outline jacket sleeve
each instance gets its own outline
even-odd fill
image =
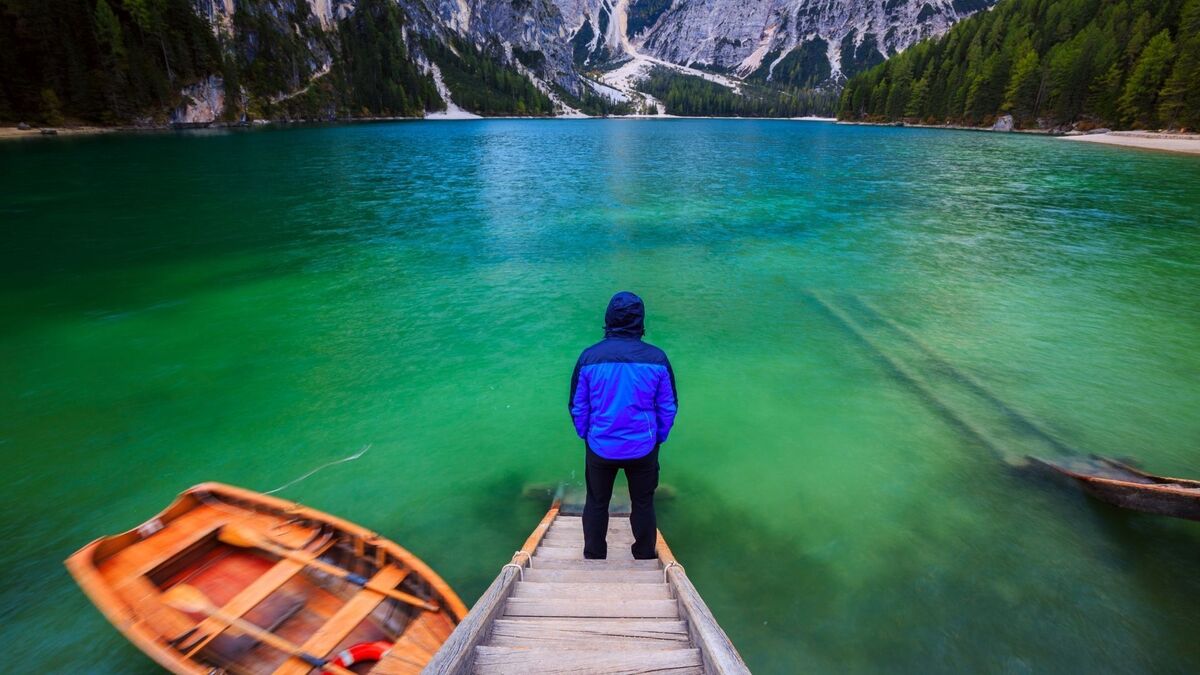
[[[581,364],[578,360],[572,373],[569,401],[569,409],[577,434],[581,438],[586,438],[590,420],[590,404],[589,387],[586,373],[581,373]]]
[[[674,423],[678,407],[678,400],[673,371],[668,359],[666,363],[666,374],[659,379],[655,395],[656,427],[656,437],[659,444],[666,442],[666,441]]]

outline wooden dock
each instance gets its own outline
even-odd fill
[[[556,501],[539,524],[423,671],[429,674],[640,673],[707,674],[737,674],[750,672],[659,534],[656,560],[634,560],[629,548],[633,541],[626,505],[615,496],[610,516],[607,561],[584,560],[581,516],[582,494]]]

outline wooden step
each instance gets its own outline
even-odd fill
[[[529,649],[506,647],[480,646],[475,649],[474,672],[481,675],[531,675],[537,673],[598,673],[632,675],[643,673],[670,673],[674,675],[702,675],[703,669],[699,649],[680,649],[661,651],[624,651],[599,649],[592,650],[574,649]]]
[[[615,598],[591,600],[568,599],[511,598],[506,601],[504,616],[509,617],[523,616],[538,617],[601,617],[624,618],[679,618],[679,610],[675,600],[648,600]]]
[[[562,539],[548,539],[541,542],[541,546],[555,548],[574,548],[582,550],[584,541],[581,539],[574,540]],[[626,551],[631,551],[634,541],[631,539],[622,539],[609,537],[606,541],[607,545],[607,550],[611,552],[618,549]]]
[[[577,532],[563,531],[549,532],[543,537],[542,542],[551,541],[565,541],[580,545],[585,540],[581,531]],[[632,532],[624,531],[608,531],[606,534],[606,540],[610,542],[618,540],[633,542],[635,538]]]
[[[582,517],[560,516],[551,523],[551,527],[559,528],[564,527],[582,528]],[[631,521],[628,517],[618,516],[610,516],[608,524],[608,528],[621,527],[629,529]]]
[[[545,559],[584,559],[583,546],[577,546],[569,547],[549,546],[543,544],[536,549],[535,554]],[[628,546],[614,546],[610,544],[607,548],[607,560],[633,560],[632,552]]]
[[[535,554],[531,559],[531,567],[541,569],[571,569],[586,570],[601,569],[624,570],[658,570],[662,569],[660,561],[656,559],[652,560],[616,560],[608,559],[602,560],[574,559],[545,558]]]
[[[567,517],[561,516],[550,525],[550,529],[582,531],[582,518],[576,517]],[[630,531],[631,523],[629,519],[624,517],[610,517],[607,526],[610,530],[617,530]]]
[[[552,534],[548,534],[542,539],[540,543],[554,545],[569,545],[582,546],[584,542],[584,538],[582,533],[556,533]],[[619,533],[609,532],[604,539],[611,545],[615,542],[623,543],[626,545],[632,544],[635,540],[632,534],[627,532],[623,533]]]
[[[530,582],[603,584],[622,583],[651,584],[664,582],[664,573],[660,570],[634,570],[602,569],[581,570],[573,569],[531,569],[524,570],[523,579]]]
[[[564,648],[573,649],[601,647],[607,649],[678,649],[691,647],[686,622],[669,620],[625,619],[593,620],[499,619],[493,622],[489,646],[501,646],[535,648]]]
[[[669,586],[665,583],[654,584],[636,583],[551,583],[526,581],[516,583],[512,598],[585,599],[622,598],[651,600],[660,599],[672,599]]]

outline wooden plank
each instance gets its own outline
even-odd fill
[[[486,639],[492,620],[502,613],[506,599],[520,576],[530,565],[531,555],[552,524],[559,516],[559,502],[557,498],[514,557],[515,564],[520,566],[521,570],[505,565],[487,590],[434,656],[424,671],[431,675],[465,673],[471,668],[476,646]]]
[[[287,559],[280,559],[272,568],[254,581],[221,607],[223,615],[240,618],[280,588],[299,572],[304,569],[303,563]],[[192,658],[210,642],[224,631],[227,625],[212,618],[205,618],[198,625],[196,636],[205,636],[198,642],[193,644],[189,643],[187,657]],[[330,541],[313,552],[319,555],[332,546]]]
[[[408,624],[391,650],[385,653],[384,657],[369,670],[370,675],[415,675],[423,669],[454,629],[454,622],[446,612],[422,612]]]
[[[549,539],[544,541],[543,544],[539,549],[546,548],[573,548],[578,550],[582,556],[583,543],[583,539]],[[611,553],[619,551],[631,552],[634,541],[630,539],[613,538],[611,537],[606,540],[607,546],[607,551]]]
[[[520,550],[527,553],[532,553],[538,546],[542,538],[548,531],[552,524],[558,519],[559,513],[559,503],[556,501],[527,538]]]
[[[340,643],[388,597],[383,594],[363,588],[353,596],[309,638],[300,646],[304,652],[320,656],[326,656]],[[380,588],[396,588],[408,575],[410,571],[389,564],[371,577],[371,584]],[[312,670],[312,666],[293,656],[275,671],[275,675],[303,675]]]
[[[691,647],[686,622],[677,620],[641,619],[566,620],[562,619],[496,619],[488,646],[509,646],[575,648],[600,644],[607,648],[622,644],[630,648],[670,649]]]
[[[604,617],[627,618],[679,618],[679,607],[674,600],[634,600],[614,598],[600,600],[556,599],[532,599],[508,598],[503,615],[509,617],[521,616],[542,617]]]
[[[550,525],[550,529],[582,529],[582,518],[563,515],[561,515]],[[631,526],[631,522],[628,517],[614,516],[610,516],[608,523],[608,528],[613,529],[630,530]]]
[[[539,558],[549,559],[584,560],[583,546],[564,547],[542,545],[537,549],[536,554]],[[608,545],[606,560],[634,560],[632,553],[628,547]]]
[[[506,599],[520,576],[515,568],[505,567],[496,578],[427,666],[427,672],[431,674],[454,674],[468,672],[474,657],[474,648],[486,638],[493,619],[501,615]]]
[[[561,529],[565,528],[578,529],[582,529],[582,518],[564,515],[560,515],[551,525],[551,529]],[[608,523],[608,529],[615,529],[630,530],[631,524],[629,517],[615,516],[610,516]]]
[[[562,542],[565,540],[579,544],[583,544],[583,531],[565,530],[555,530],[552,532],[546,532],[546,536],[541,539],[542,543],[555,542]],[[608,530],[604,537],[609,540],[617,539],[634,540],[634,533],[615,530]]]
[[[561,515],[554,523],[550,525],[547,534],[552,533],[582,533],[582,522],[580,518],[569,518]],[[607,528],[610,533],[632,533],[630,521],[625,518],[610,518]]]
[[[523,581],[516,585],[512,595],[513,598],[548,598],[555,599],[588,598],[594,599],[615,598],[642,599],[650,600],[659,599],[665,600],[672,599],[669,586],[665,583],[651,584],[639,583],[609,583],[605,584],[583,583],[551,583]]]
[[[129,580],[116,590],[121,599],[129,605],[136,620],[144,624],[157,634],[174,637],[182,634],[194,626],[192,618],[162,603],[160,590],[144,576],[137,576]]]
[[[663,583],[665,577],[661,570],[633,570],[599,569],[582,570],[574,569],[537,569],[531,568],[524,571],[524,580],[531,582],[563,582],[596,584],[627,583],[648,584]]]
[[[550,538],[559,537],[576,537],[582,540],[583,532],[582,527],[576,526],[566,526],[552,525],[545,536]],[[609,528],[605,530],[606,536],[610,537],[619,536],[633,538],[633,533],[628,525],[616,526],[610,524]]]
[[[583,531],[581,527],[563,526],[552,526],[546,534],[547,537],[575,537],[582,541]],[[606,531],[606,537],[624,537],[633,538],[633,534],[629,527],[615,528],[611,526]]]
[[[198,505],[170,522],[153,534],[117,552],[100,564],[98,568],[107,578],[118,580],[146,575],[161,564],[205,539],[232,517],[204,505]]]
[[[545,558],[535,555],[531,560],[531,566],[535,569],[612,570],[659,570],[663,567],[658,560],[613,560],[609,559],[601,560],[577,559],[571,560],[551,558]]]
[[[699,649],[679,649],[663,651],[639,651],[631,653],[605,650],[528,649],[486,646],[476,648],[474,672],[483,675],[528,675],[532,673],[604,673],[614,675],[669,672],[673,675],[700,675],[703,671]]]

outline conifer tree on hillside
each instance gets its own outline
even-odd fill
[[[1183,9],[1178,36],[1175,64],[1159,95],[1158,117],[1163,123],[1173,127],[1200,128],[1200,74],[1200,0],[1189,0]]]
[[[1141,53],[1129,78],[1119,102],[1119,108],[1126,123],[1137,128],[1149,127],[1155,124],[1158,95],[1171,69],[1175,50],[1168,31],[1164,29],[1152,38]]]
[[[850,79],[841,96],[837,112],[841,118],[885,121],[905,119],[971,125],[989,125],[998,114],[1011,113],[1019,127],[1054,126],[1081,122],[1094,126],[1154,128],[1161,126],[1200,128],[1200,0],[1003,0],[992,8],[957,24],[945,36],[922,43]],[[929,84],[919,87],[912,84],[924,80]]]

